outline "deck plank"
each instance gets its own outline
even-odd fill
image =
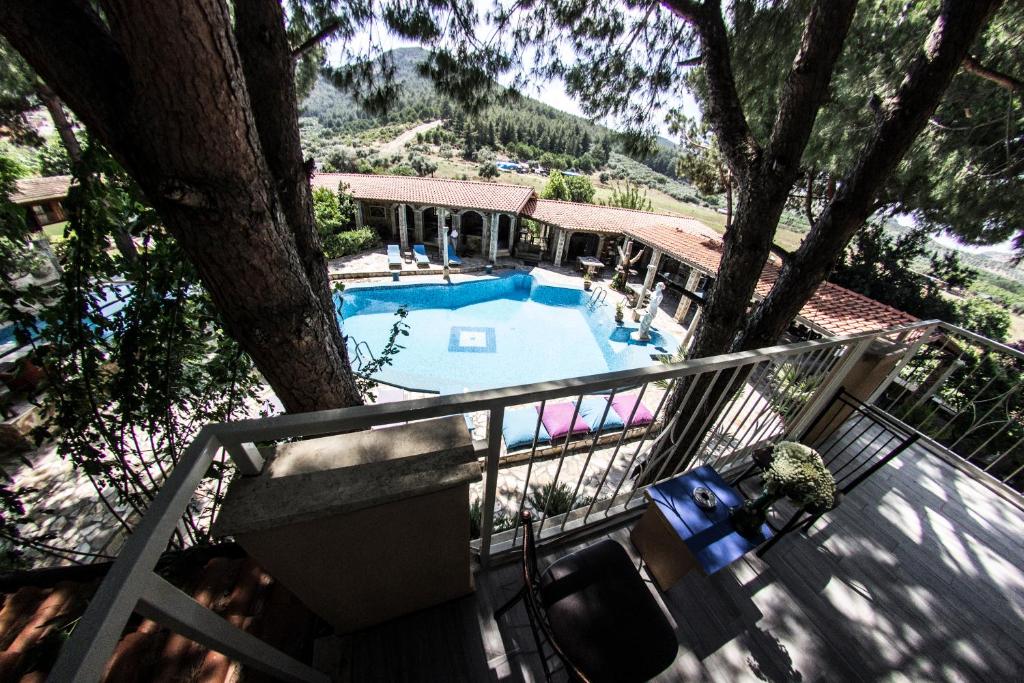
[[[793,533],[761,559],[751,555],[711,578],[692,572],[667,592],[659,592],[645,573],[650,589],[674,624],[681,649],[674,664],[656,680],[740,681],[953,680],[1022,680],[1024,668],[1024,513],[954,468],[916,448],[889,465],[853,493],[808,534]],[[449,680],[542,681],[540,664],[522,605],[496,623],[492,610],[516,592],[520,575],[514,563],[477,572],[475,595],[339,639],[328,651],[347,661],[339,680]],[[619,542],[637,559],[626,526],[547,552],[547,562],[607,536]]]

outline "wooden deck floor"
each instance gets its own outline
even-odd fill
[[[675,625],[680,648],[674,666],[657,680],[727,681],[750,680],[791,681],[885,680],[1024,681],[1024,514],[965,474],[918,450],[904,455],[855,491],[806,537],[796,533],[780,542],[763,561],[752,556],[709,578],[691,573],[665,594],[650,586]],[[478,573],[476,595],[343,638],[329,638],[319,643],[318,665],[344,681],[542,681],[533,641],[521,605],[495,623],[492,610],[515,592],[520,582],[514,564]],[[626,524],[609,534],[633,553]],[[574,550],[563,546],[548,555],[553,558]]]

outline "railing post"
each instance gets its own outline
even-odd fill
[[[847,348],[847,352],[820,385],[812,398],[807,402],[794,421],[786,434],[787,439],[802,434],[841,386],[848,375],[875,341],[876,337],[868,337]]]
[[[907,350],[902,358],[888,375],[864,402],[869,405],[873,405],[885,392],[896,378],[901,374],[903,370],[913,359],[924,344],[930,342],[932,337],[939,325],[933,324],[924,329],[922,333],[918,338]]]
[[[148,580],[181,515],[209,467],[220,444],[209,427],[204,427],[185,451],[177,467],[172,471],[138,523],[94,595],[69,640],[65,642],[49,675],[49,681],[95,681],[101,679],[107,663],[124,628],[148,584]]]
[[[229,622],[155,574],[150,574],[136,610],[141,615],[165,626],[189,639],[272,676],[276,679],[306,683],[329,683],[330,677],[297,660]]]
[[[480,561],[482,566],[488,566],[490,558],[490,550],[496,495],[498,467],[501,454],[502,432],[504,413],[504,407],[496,407],[489,411],[488,422],[483,505],[481,510],[480,539]]]
[[[223,446],[236,465],[241,474],[247,476],[255,476],[260,474],[264,465],[264,458],[253,443],[241,442],[226,442]]]

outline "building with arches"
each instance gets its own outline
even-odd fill
[[[372,226],[386,242],[399,243],[404,252],[417,243],[440,250],[443,229],[454,229],[459,235],[452,241],[459,256],[478,256],[493,264],[499,257],[514,256],[561,265],[574,263],[578,257],[593,256],[613,268],[618,262],[620,249],[639,258],[633,268],[641,283],[640,300],[660,281],[682,293],[673,317],[690,328],[700,316],[700,306],[693,306],[717,275],[722,249],[721,236],[697,220],[676,215],[538,198],[532,187],[491,182],[381,175],[320,173],[313,177],[313,186],[335,190],[344,187],[356,200],[358,226]],[[916,317],[826,281],[806,304],[795,322],[813,334],[832,335],[871,331],[913,322]],[[756,299],[768,294],[782,266],[771,260],[764,267],[754,295]]]

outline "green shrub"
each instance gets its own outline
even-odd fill
[[[325,236],[323,240],[324,251],[327,258],[332,259],[354,254],[376,246],[379,242],[378,234],[371,228],[365,227],[364,228],[342,232]]]
[[[540,486],[532,486],[528,497],[531,507],[539,514],[543,514],[546,508],[548,516],[555,516],[569,512],[570,510],[588,506],[593,499],[589,496],[579,496],[573,502],[573,488],[565,483],[559,483],[556,487],[550,482]]]
[[[469,507],[470,529],[470,536],[472,540],[480,537],[482,518],[482,508],[480,499],[476,498]],[[503,531],[510,530],[515,527],[515,516],[504,512],[503,510],[496,510],[493,517],[492,528],[492,533],[497,533]]]

